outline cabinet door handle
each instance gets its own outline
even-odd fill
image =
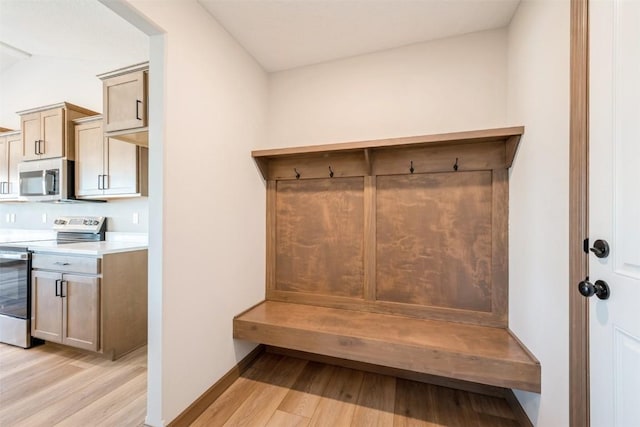
[[[39,154],[45,154],[46,149],[45,142],[44,140],[39,140]]]
[[[97,178],[98,176],[98,189],[101,190],[103,189],[101,183],[102,179],[102,175],[98,175]]]
[[[57,297],[61,296],[61,291],[59,291],[59,286],[61,285],[61,281],[62,280],[58,279],[56,280],[55,281],[55,296]]]
[[[109,183],[109,175],[102,175],[103,179],[102,180],[102,189],[108,189],[110,188]]]
[[[8,187],[8,182],[1,182],[0,190],[0,194],[8,194],[8,189],[6,192],[5,188],[5,185],[6,183]]]
[[[67,285],[68,282],[65,280],[61,280],[60,295],[63,299],[64,298],[67,296],[64,292],[64,286]]]
[[[71,264],[67,262],[65,262],[57,261],[53,263],[55,264],[53,265],[67,266]]]
[[[34,143],[34,154],[37,155],[39,154],[38,146],[39,144],[39,140],[35,140]]]
[[[142,101],[138,100],[136,100],[136,119],[138,120],[142,120],[142,119],[139,114],[139,107],[142,103]]]

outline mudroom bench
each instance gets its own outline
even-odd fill
[[[316,146],[255,151],[251,154],[267,184],[267,233],[266,300],[233,318],[233,338],[299,351],[494,386],[540,392],[541,365],[508,327],[508,174],[524,127],[505,128]]]

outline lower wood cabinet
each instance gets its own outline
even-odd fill
[[[35,337],[93,351],[98,351],[99,347],[100,297],[100,278],[96,277],[77,275],[35,270],[32,275],[32,310],[33,314],[32,335]]]
[[[145,344],[147,339],[147,250],[137,250],[93,257],[64,254],[47,254],[35,253],[32,260],[31,333],[33,337],[100,353],[110,358],[115,359]]]

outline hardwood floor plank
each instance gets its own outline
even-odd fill
[[[355,408],[355,404],[358,398],[364,375],[363,372],[345,368],[336,368],[311,419],[309,426],[316,427],[350,426]]]
[[[317,426],[344,427],[352,426],[437,427],[515,427],[519,425],[515,414],[505,399],[402,379],[283,356],[266,353],[258,357],[242,376],[229,387],[192,425],[209,427],[230,426],[258,426],[262,427]],[[0,344],[0,425],[13,427],[66,426],[143,427],[146,413],[146,348],[137,350],[114,362],[99,356],[59,346],[44,345],[25,350]]]
[[[396,384],[394,419],[393,427],[439,427],[447,424],[439,424],[438,413],[433,394],[433,391],[437,390],[436,386],[403,379],[397,379]]]
[[[251,395],[247,397],[224,425],[226,427],[233,427],[237,426],[248,427],[263,427],[267,423],[282,401],[308,362],[300,359],[281,359],[272,372],[269,372],[265,381],[259,383]]]
[[[291,414],[296,414],[303,417],[310,418],[313,414],[330,379],[335,368],[329,365],[313,362],[309,362],[299,377],[283,400],[278,409]]]
[[[0,426],[50,426],[83,412],[86,416],[81,425],[97,425],[102,416],[105,420],[105,425],[116,426],[143,426],[146,412],[146,347],[137,350],[114,362],[96,354],[80,351],[67,347],[47,343],[26,350],[0,344],[0,387],[4,390],[4,398],[0,402]],[[96,402],[105,397],[113,399],[106,413],[99,416],[86,409]],[[135,390],[130,387],[132,378],[138,382]],[[20,394],[19,399],[13,398],[14,394]],[[99,403],[92,408],[100,408]]]
[[[141,371],[140,374],[130,380],[114,391],[105,395],[66,418],[56,425],[61,427],[92,426],[102,426],[125,425],[118,420],[121,416],[123,408],[126,407],[130,399],[135,396],[142,396],[146,394],[146,372]]]
[[[0,404],[2,407],[10,405],[22,399],[31,390],[35,388],[47,389],[52,385],[66,378],[74,375],[82,371],[82,368],[76,367],[66,364],[62,361],[48,363],[46,369],[39,369],[27,374],[21,376],[17,375],[12,376],[6,380],[2,380],[3,386],[0,392]]]
[[[267,373],[273,370],[282,357],[276,355],[262,354],[254,363],[250,368],[192,423],[193,427],[219,426],[224,424],[239,407],[247,396],[251,395],[260,382],[267,378]]]
[[[280,410],[276,410],[265,427],[305,427],[309,425],[310,419],[309,418],[285,412]]]
[[[80,372],[75,375],[64,378],[47,388],[37,387],[30,389],[28,394],[18,401],[10,405],[0,405],[0,426],[5,424],[12,425],[32,415],[35,408],[43,408],[53,406],[64,400],[65,395],[76,387],[80,388],[88,382],[94,380],[97,375],[97,370],[102,365],[102,369],[106,369],[110,366],[111,362],[105,359],[101,359],[92,363],[82,362],[86,367]],[[79,361],[73,361],[69,363],[76,366]]]
[[[353,427],[368,427],[375,426],[382,427],[389,426],[393,424],[395,402],[396,378],[388,376],[370,373],[366,373],[363,380],[356,407],[351,425]]]

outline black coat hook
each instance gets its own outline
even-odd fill
[[[409,170],[411,174],[413,174],[415,170],[413,166],[413,161],[410,162],[410,166]]]
[[[329,172],[330,170],[329,176],[332,178],[334,176],[334,172],[331,167],[330,165],[329,168]]]
[[[301,176],[299,172],[298,172],[296,168],[294,168],[295,175],[296,179],[300,179],[300,175]]]
[[[456,158],[455,163],[453,166],[454,171],[458,171],[458,158]]]

